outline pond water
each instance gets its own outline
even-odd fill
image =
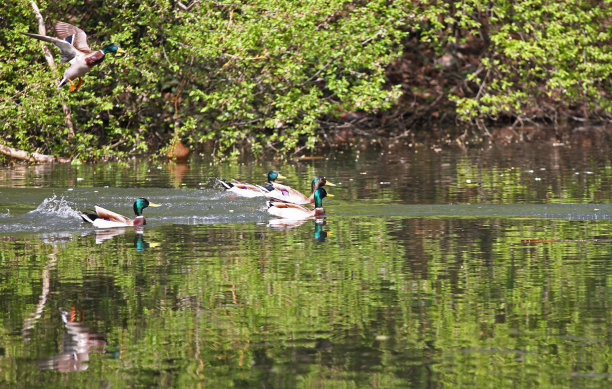
[[[217,163],[195,158],[185,165],[136,160],[123,164],[16,166],[0,168],[0,387],[242,387],[247,388],[348,387],[541,387],[602,388],[611,385],[610,309],[612,238],[612,162],[608,152],[557,147],[522,146],[475,151],[454,150],[383,153],[338,153],[313,159],[274,163]],[[287,223],[268,215],[264,199],[234,198],[216,180],[234,178],[261,184],[272,167],[288,178],[283,182],[307,193],[313,175],[324,175],[338,186],[327,188],[335,197],[325,199],[326,223]],[[95,231],[78,216],[96,204],[129,216],[136,197],[144,197],[163,206],[145,209],[146,227]]]

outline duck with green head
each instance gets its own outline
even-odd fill
[[[220,180],[219,181],[227,191],[242,197],[252,198],[253,197],[263,197],[265,194],[274,189],[272,185],[273,185],[276,179],[285,179],[286,177],[282,176],[277,170],[270,170],[267,175],[267,185],[265,186],[253,185],[233,179],[232,182],[228,182]]]
[[[63,77],[58,86],[58,89],[68,82],[71,85],[70,92],[79,89],[82,83],[82,78],[93,67],[101,63],[104,59],[106,54],[120,52],[124,52],[114,43],[108,44],[100,50],[94,51],[89,48],[87,41],[87,36],[85,32],[79,28],[70,24],[62,22],[56,22],[54,28],[56,32],[57,38],[41,35],[29,33],[23,33],[26,35],[33,38],[52,43],[59,48],[61,55],[61,63],[70,62],[70,66],[65,70]],[[78,78],[78,83],[75,85],[73,81]]]
[[[312,192],[310,196],[306,196],[297,190],[285,185],[275,183],[271,184],[274,190],[269,191],[265,196],[274,200],[286,202],[300,205],[307,204],[314,204],[314,196],[316,189],[317,189],[326,185],[332,186],[336,186],[334,183],[328,182],[324,176],[315,176],[311,182],[311,190]],[[327,194],[330,198],[331,195]]]
[[[133,205],[134,212],[136,217],[132,219],[101,207],[95,205],[95,213],[81,214],[81,218],[85,221],[90,223],[97,228],[103,228],[124,227],[145,225],[146,221],[143,215],[143,209],[150,206],[153,207],[158,207],[161,205],[150,202],[144,198],[138,198]]]
[[[323,198],[328,197],[333,197],[333,195],[327,193],[323,187],[319,187],[313,192],[314,204],[314,209],[310,210],[302,205],[278,201],[268,201],[268,213],[275,216],[293,220],[301,220],[316,217],[324,216],[325,212],[323,208]]]

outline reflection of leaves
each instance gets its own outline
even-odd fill
[[[91,237],[72,240],[54,249],[58,260],[51,273],[56,274],[47,303],[51,311],[60,299],[77,298],[93,308],[91,323],[109,330],[99,331],[119,340],[124,350],[120,361],[89,362],[89,372],[121,388],[127,374],[107,374],[135,365],[139,370],[164,371],[164,377],[152,376],[155,385],[176,377],[194,386],[203,379],[190,373],[205,365],[207,382],[216,387],[230,386],[238,376],[252,386],[261,384],[259,372],[278,366],[273,379],[294,384],[296,365],[318,380],[355,375],[354,358],[375,368],[376,379],[392,379],[395,385],[407,383],[394,370],[405,367],[405,360],[436,360],[436,374],[426,379],[456,382],[470,376],[470,386],[485,387],[493,379],[513,377],[515,385],[528,387],[535,380],[559,380],[559,370],[601,372],[610,364],[610,353],[603,352],[607,333],[607,261],[610,245],[593,242],[543,244],[531,247],[517,246],[521,239],[582,239],[612,235],[608,222],[493,218],[328,217],[328,224],[317,227],[334,231],[334,242],[319,245],[312,235],[318,225],[277,230],[254,224],[208,225],[171,225],[147,229],[147,239],[164,242],[164,250],[150,250],[144,255],[133,248],[130,235],[98,246]],[[1,323],[11,323],[27,313],[33,291],[41,285],[37,270],[52,248],[35,239],[26,241],[0,241],[4,264],[0,274],[0,306]],[[36,338],[26,343],[5,333],[3,345],[15,355],[26,355],[28,349],[56,349],[58,332],[46,329],[64,325],[42,315]],[[41,376],[10,375],[6,380],[24,385]],[[531,375],[524,375],[526,364],[539,366]],[[570,339],[565,335],[581,337],[589,341]],[[575,363],[587,359],[588,368]],[[525,350],[539,350],[533,354],[523,355]],[[6,363],[16,360],[12,356],[3,358]],[[381,360],[387,354],[394,358]]]
[[[529,202],[534,203],[588,203],[601,201],[606,198],[610,188],[609,182],[601,177],[607,177],[611,169],[607,166],[595,173],[589,171],[579,172],[572,170],[568,170],[566,166],[554,166],[558,163],[551,159],[543,158],[539,161],[531,161],[523,168],[518,168],[514,166],[495,166],[483,167],[478,159],[464,158],[457,163],[455,182],[449,189],[452,202],[490,202],[513,203]],[[566,161],[569,168],[576,161]]]

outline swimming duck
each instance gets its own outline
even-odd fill
[[[85,221],[92,223],[93,226],[97,228],[103,228],[124,227],[145,225],[146,221],[143,215],[142,216],[143,209],[149,206],[154,207],[158,207],[161,205],[150,202],[144,198],[138,198],[134,203],[133,208],[136,216],[133,220],[127,217],[108,210],[98,206],[95,206],[95,213],[81,214],[81,218]]]
[[[301,205],[277,201],[268,201],[268,212],[269,214],[283,218],[295,220],[299,220],[322,216],[325,214],[322,203],[323,198],[328,197],[333,197],[333,195],[327,193],[324,188],[320,187],[315,190],[313,195],[314,199],[314,205],[315,209],[311,210]]]
[[[67,82],[71,84],[70,92],[79,89],[82,83],[81,77],[85,75],[92,67],[102,62],[108,53],[123,52],[115,43],[108,44],[98,51],[92,51],[87,44],[87,36],[85,32],[79,28],[70,24],[62,22],[56,22],[54,26],[58,38],[29,33],[23,33],[30,37],[51,43],[60,49],[61,55],[61,63],[70,62],[70,66],[66,69],[60,82],[58,88],[62,87]],[[78,78],[78,82],[75,87],[73,80]]]
[[[279,172],[275,170],[268,171],[267,180],[268,178],[267,184],[269,185],[264,186],[254,185],[246,183],[233,179],[232,182],[228,182],[220,180],[219,181],[224,187],[228,192],[231,192],[239,196],[248,198],[265,196],[265,193],[274,190],[272,185],[276,179],[285,179],[286,177],[282,176]]]
[[[336,186],[334,183],[328,182],[324,176],[316,176],[311,182],[311,187],[312,195],[307,196],[296,190],[288,186],[276,183],[272,183],[273,190],[263,194],[267,197],[276,200],[290,203],[303,205],[304,204],[314,204],[314,194],[317,188],[327,185],[332,186]],[[333,197],[329,193],[328,196]]]

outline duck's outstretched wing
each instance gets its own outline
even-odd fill
[[[87,35],[84,31],[77,27],[67,23],[63,22],[55,22],[54,27],[55,31],[58,38],[72,44],[76,49],[86,54],[88,54],[92,52],[88,45],[87,40]]]
[[[53,37],[45,36],[36,34],[28,33],[23,33],[23,34],[33,38],[48,42],[53,44],[59,48],[61,56],[61,62],[69,62],[79,54],[78,50],[70,43],[64,40]]]
[[[98,206],[95,206],[95,211],[99,218],[101,218],[116,222],[121,223],[128,225],[132,224],[132,220],[127,217],[106,209]]]

